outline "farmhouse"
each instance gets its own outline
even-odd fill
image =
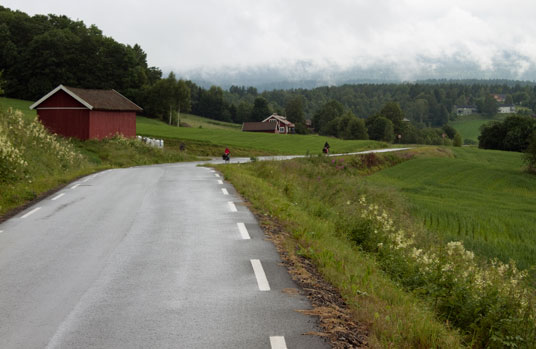
[[[455,106],[455,110],[457,115],[468,115],[477,113],[477,107],[475,106],[469,105],[465,106],[461,105],[463,106]]]
[[[502,114],[509,113],[515,113],[515,106],[513,105],[503,105],[498,107],[498,113]]]
[[[47,129],[54,133],[67,137],[75,137],[83,140],[90,139],[100,139],[112,136],[118,132],[126,137],[136,137],[136,112],[141,112],[141,108],[115,90],[102,90],[73,88],[60,85],[32,105],[29,109],[36,109],[39,119]]]
[[[295,125],[286,119],[286,117],[278,115],[275,113],[270,116],[261,122],[245,122],[242,127],[242,131],[251,132],[263,132],[270,133],[289,134],[295,132]]]

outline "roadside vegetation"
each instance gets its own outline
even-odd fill
[[[70,182],[78,177],[107,168],[118,167],[126,167],[147,164],[184,161],[196,159],[195,156],[180,152],[178,148],[168,147],[163,150],[148,146],[135,139],[128,139],[118,136],[101,141],[82,141],[68,140],[49,133],[35,117],[31,118],[25,115],[20,110],[7,109],[2,106],[0,110],[0,217],[13,209],[20,207],[47,192]]]
[[[325,277],[337,287],[355,312],[356,320],[371,325],[370,343],[376,347],[414,348],[447,347],[501,348],[508,347],[530,348],[535,346],[536,330],[533,285],[527,269],[517,267],[515,261],[509,262],[507,252],[499,256],[507,261],[488,257],[504,248],[513,250],[517,244],[507,247],[518,228],[536,226],[530,214],[534,205],[536,179],[521,172],[518,155],[508,160],[510,153],[454,148],[422,148],[398,154],[355,156],[339,158],[313,157],[283,162],[266,162],[218,167],[259,212],[274,217],[291,233],[298,246],[295,252],[310,258]],[[472,224],[482,228],[481,235],[460,233],[449,231],[452,217],[458,215],[464,218],[468,227]],[[473,248],[485,240],[484,229],[489,229],[488,238],[494,248],[472,251],[464,246],[463,239]],[[518,236],[530,248],[536,245],[527,232]],[[493,214],[508,218],[502,231],[500,219],[491,220]],[[421,186],[425,186],[420,196],[413,195]],[[516,194],[521,196],[522,205],[516,205]],[[450,216],[442,214],[443,201]],[[476,162],[474,171],[469,169],[471,162]],[[426,220],[418,214],[425,209]],[[512,259],[523,257],[513,253]],[[430,226],[429,221],[441,222]]]

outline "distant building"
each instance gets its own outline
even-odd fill
[[[251,132],[264,132],[268,133],[289,134],[295,133],[295,125],[287,120],[286,117],[278,115],[275,113],[265,119],[261,122],[245,122],[242,127],[242,131]]]
[[[506,99],[506,95],[504,94],[492,94],[492,97],[499,103],[504,103]]]
[[[455,111],[457,115],[468,115],[477,113],[478,110],[476,106],[468,105],[466,106],[455,106]]]
[[[513,105],[505,105],[503,106],[499,106],[498,109],[498,113],[502,114],[509,113],[515,113],[515,106]]]
[[[67,137],[75,137],[83,140],[90,139],[100,139],[112,136],[118,133],[126,137],[136,137],[136,113],[144,110],[115,90],[101,90],[74,88],[59,85],[31,106],[29,108],[37,110],[38,118],[49,131]]]

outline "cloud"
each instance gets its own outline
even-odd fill
[[[178,72],[201,68],[212,70],[261,66],[268,67],[295,67],[297,62],[308,62],[300,74],[322,69],[345,70],[355,66],[363,68],[385,64],[399,70],[400,74],[410,76],[421,70],[434,70],[435,63],[450,59],[473,63],[483,71],[495,70],[498,64],[510,65],[510,69],[521,74],[536,65],[536,44],[532,35],[536,30],[536,22],[531,18],[536,11],[536,1],[512,0],[507,3],[491,0],[375,0],[307,0],[227,0],[171,1],[167,0],[133,1],[128,0],[80,2],[65,0],[4,0],[4,6],[29,12],[64,14],[74,19],[81,19],[87,24],[96,24],[107,35],[127,44],[139,43],[147,53],[150,64]],[[516,57],[510,61],[504,59],[505,51]]]

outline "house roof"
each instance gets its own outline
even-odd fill
[[[138,112],[143,110],[143,109],[115,90],[107,90],[87,89],[68,87],[60,85],[51,91],[31,106],[30,109],[35,109],[43,102],[52,96],[57,92],[61,90],[65,92],[90,110],[130,111],[134,111]]]
[[[291,127],[294,127],[295,125],[286,119],[286,117],[278,115],[278,114],[275,113],[270,116],[262,121],[262,122],[266,122],[271,119],[273,118],[278,120],[284,124]]]
[[[277,123],[273,122],[272,123],[266,122],[244,122],[242,127],[242,131],[258,132],[269,131],[275,131],[277,126]]]

